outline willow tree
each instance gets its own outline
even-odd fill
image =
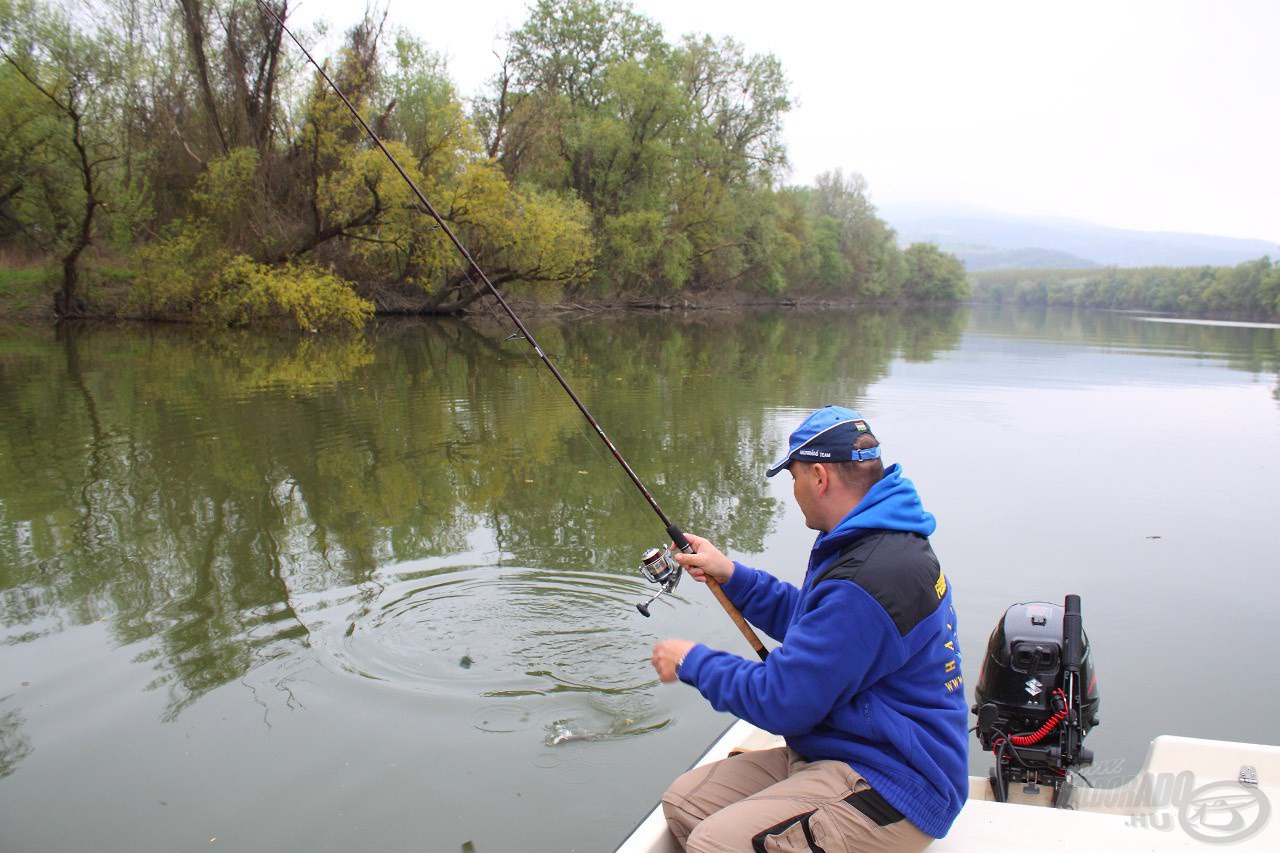
[[[855,173],[846,176],[840,168],[819,175],[812,190],[813,212],[828,232],[834,235],[839,255],[847,266],[849,278],[846,291],[851,296],[875,299],[894,299],[900,294],[905,267],[896,243],[896,233],[877,215],[875,207],[870,200],[867,184],[862,175]]]
[[[679,140],[672,191],[674,202],[671,228],[687,235],[692,247],[692,278],[705,286],[727,286],[776,293],[786,288],[784,272],[795,249],[785,201],[775,196],[776,181],[788,166],[782,135],[782,118],[791,106],[786,80],[777,58],[769,54],[748,55],[741,44],[731,39],[687,36],[673,56],[689,118]]]
[[[531,7],[528,21],[508,35],[508,51],[490,97],[480,102],[476,118],[487,139],[487,148],[512,181],[580,199],[590,211],[591,227],[600,248],[595,285],[601,290],[640,289],[655,283],[674,290],[688,280],[688,242],[669,231],[665,215],[665,181],[669,174],[676,128],[683,124],[683,105],[660,26],[633,11],[629,4],[607,0],[540,1]]]
[[[381,31],[366,22],[351,32],[334,77],[356,110],[366,117],[393,156],[493,282],[550,296],[591,276],[594,248],[584,207],[579,201],[534,189],[515,187],[488,156],[437,56],[402,30],[396,36],[390,63],[380,57]],[[320,78],[316,78],[306,111],[307,119],[295,147],[312,219],[302,242],[289,249],[292,256],[310,253],[330,264],[384,311],[456,313],[486,294],[476,276],[385,155],[364,137],[346,107]]]
[[[231,2],[215,0],[177,0],[177,7],[186,41],[187,59],[196,82],[202,109],[199,115],[219,154],[226,155],[236,147],[250,147],[262,152],[269,147],[275,125],[276,97],[281,83],[283,39],[283,30],[254,2]],[[274,13],[282,19],[288,19],[288,0],[271,4]]]
[[[222,326],[255,325],[282,320],[308,331],[336,328],[360,329],[375,307],[355,293],[349,284],[323,266],[306,258],[269,263],[244,250],[242,229],[243,211],[257,202],[258,153],[253,148],[236,148],[225,157],[211,160],[193,192],[188,215],[165,230],[163,237],[141,248],[130,307],[139,315],[154,318],[181,318]]]
[[[5,64],[4,95],[0,97],[0,110],[12,118],[3,142],[5,162],[13,169],[5,175],[4,204],[13,227],[24,233],[36,249],[58,256],[62,280],[53,302],[58,316],[77,316],[84,310],[81,295],[81,257],[95,239],[95,220],[107,199],[107,173],[119,156],[110,134],[110,83],[116,75],[109,35],[83,33],[63,9],[27,0],[0,4],[0,56]]]
[[[600,250],[597,284],[600,289],[673,291],[688,287],[739,287],[776,277],[776,252],[759,237],[772,237],[760,221],[743,217],[744,212],[770,210],[770,205],[753,194],[767,193],[786,162],[780,138],[781,116],[790,106],[778,61],[768,56],[749,56],[732,40],[688,39],[678,46],[666,41],[658,25],[617,0],[542,0],[532,7],[527,22],[512,32],[501,72],[476,113],[489,150],[511,178],[581,198],[589,207]]]
[[[509,34],[509,48],[497,94],[481,110],[482,127],[490,134],[488,148],[507,173],[552,189],[570,189],[589,205],[598,219],[617,212],[618,191],[628,183],[622,172],[633,170],[639,151],[655,134],[652,123],[662,126],[666,117],[656,118],[652,92],[663,84],[651,84],[647,97],[633,90],[645,72],[662,73],[660,60],[670,52],[657,25],[617,0],[538,0],[525,24]],[[638,98],[648,102],[628,115]],[[624,141],[633,144],[630,151],[618,149]],[[625,68],[638,69],[640,74],[628,73]],[[639,138],[628,139],[635,130]]]

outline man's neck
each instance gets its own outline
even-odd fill
[[[824,506],[824,514],[821,531],[825,535],[833,531],[850,515],[860,502],[862,495],[854,496],[846,492],[847,497],[832,494],[829,509]]]

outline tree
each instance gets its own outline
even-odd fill
[[[908,247],[903,254],[907,270],[903,284],[903,293],[910,301],[927,302],[955,301],[967,298],[969,291],[967,276],[962,262],[955,256],[944,252],[932,243],[915,243]]]
[[[0,56],[12,73],[11,80],[27,91],[15,92],[17,98],[37,102],[37,118],[14,129],[17,137],[34,143],[29,162],[13,163],[19,171],[8,180],[7,201],[22,193],[30,193],[28,209],[33,220],[42,219],[49,231],[42,235],[37,227],[27,229],[38,245],[59,255],[62,273],[61,286],[54,299],[56,313],[61,317],[77,316],[84,310],[79,293],[81,256],[94,240],[96,214],[106,202],[104,173],[119,156],[107,133],[109,109],[105,96],[115,72],[113,65],[114,50],[108,34],[87,35],[76,28],[68,14],[57,7],[37,5],[33,0],[19,0],[0,8]]]
[[[757,180],[768,186],[787,165],[785,146],[782,140],[782,116],[792,107],[780,61],[772,54],[746,55],[741,44],[728,37],[718,42],[707,36],[699,38],[687,35],[677,56],[686,97],[697,119],[694,138],[689,138],[689,155],[706,171],[718,173],[731,182]],[[700,145],[698,135],[705,137]]]
[[[670,230],[687,236],[691,253],[689,277],[695,286],[713,288],[731,287],[777,294],[787,286],[782,270],[789,240],[777,229],[778,200],[770,197],[775,180],[788,165],[781,140],[781,119],[791,105],[780,66],[772,55],[746,55],[741,45],[731,39],[716,40],[687,36],[673,55],[684,105],[682,121],[672,138],[673,166],[667,181]]]
[[[279,82],[283,33],[280,27],[254,3],[245,3],[193,0],[177,0],[187,40],[188,60],[197,81],[205,119],[223,156],[236,147],[252,147],[262,152],[269,147],[275,120],[275,97]],[[289,17],[287,0],[272,10],[282,19]]]
[[[1250,318],[1271,316],[1276,311],[1277,281],[1280,276],[1268,256],[1257,260],[1240,264],[1234,267],[1215,270],[1202,295],[1206,309],[1210,312]]]
[[[469,165],[449,199],[447,218],[455,223],[455,229],[494,286],[528,295],[558,296],[562,289],[571,289],[590,279],[594,271],[595,245],[591,235],[589,213],[585,205],[535,188],[513,188],[493,161],[486,160]],[[457,313],[488,293],[449,245],[447,249],[456,260],[452,267],[436,280],[422,282],[430,297],[423,309],[435,313]]]
[[[867,184],[862,175],[854,173],[846,177],[841,168],[818,175],[811,194],[813,215],[820,221],[828,219],[835,223],[822,226],[827,231],[834,230],[839,253],[845,264],[836,264],[832,258],[824,260],[824,270],[820,280],[829,283],[833,273],[847,265],[849,288],[854,296],[873,299],[896,298],[902,285],[904,271],[901,255],[897,248],[895,232],[878,216],[869,196]]]
[[[602,289],[675,291],[685,287],[779,289],[774,231],[748,214],[750,210],[767,217],[772,207],[753,195],[762,188],[768,190],[786,164],[780,121],[790,104],[779,62],[770,55],[748,56],[737,42],[688,37],[675,48],[664,40],[659,27],[624,3],[607,0],[540,1],[532,8],[528,22],[511,34],[507,53],[490,97],[482,101],[477,115],[490,155],[496,157],[509,177],[556,192],[571,192],[589,206],[600,249],[596,286]]]
[[[299,325],[343,325],[373,302],[383,311],[463,312],[484,294],[473,271],[324,79],[284,39],[282,27],[253,0],[82,0],[70,15],[50,0],[0,0],[0,244],[58,261],[63,275],[55,305],[62,315],[116,310],[241,324],[293,310]],[[469,115],[439,55],[405,32],[387,29],[385,12],[366,11],[327,64],[336,83],[495,285],[538,298],[557,298],[591,288],[599,294],[737,291],[777,295],[793,290],[824,296],[885,300],[902,296],[907,266],[892,229],[878,217],[861,175],[827,172],[811,187],[778,187],[788,162],[780,128],[791,99],[781,64],[770,54],[750,54],[735,40],[689,35],[669,44],[659,26],[623,0],[535,0],[525,23],[511,32],[491,89]],[[1269,305],[1277,299],[1273,267],[1192,283],[1130,281],[1088,296],[1102,299],[1124,288],[1151,305]],[[136,274],[127,297],[97,287],[107,264]],[[908,295],[922,299],[943,283],[919,277]],[[1057,288],[1044,298],[1080,299],[1075,286]],[[265,0],[286,21],[290,0]],[[335,309],[331,316],[312,310],[320,301]]]
[[[304,330],[313,331],[326,328],[360,328],[373,312],[373,304],[359,297],[348,283],[307,259],[290,259],[286,262],[264,263],[244,253],[236,223],[247,202],[254,197],[259,155],[253,148],[237,148],[226,157],[212,160],[193,194],[193,210],[190,216],[168,228],[164,236],[140,250],[141,263],[136,276],[132,308],[143,316],[155,318],[179,316],[215,325],[234,326],[257,324],[283,318]]]
[[[517,72],[515,83],[520,90],[549,92],[565,98],[572,107],[598,107],[608,96],[609,88],[606,71],[625,62],[644,64],[653,54],[667,51],[660,27],[631,8],[630,4],[611,0],[537,0],[526,23],[511,35],[512,63]]]
[[[1262,275],[1257,296],[1258,316],[1265,318],[1280,316],[1280,264],[1273,261],[1268,257],[1264,257],[1260,263],[1266,268]]]
[[[6,62],[0,64],[0,245],[34,249],[40,232],[51,232],[36,183],[55,168],[55,164],[43,162],[42,147],[52,135],[60,135],[58,117],[38,90],[28,84],[13,66]]]
[[[448,76],[443,59],[419,40],[400,30],[395,35],[391,70],[382,73],[381,97],[389,104],[383,114],[383,127],[374,129],[382,135],[402,141],[414,152],[418,169],[425,175],[443,174],[457,169],[459,153],[480,151],[481,144],[475,126],[468,118],[456,88]]]

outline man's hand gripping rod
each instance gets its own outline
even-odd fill
[[[664,593],[671,593],[678,583],[682,572],[681,567],[661,548],[654,548],[643,555],[640,570],[649,581],[660,585],[660,591],[646,602],[636,605],[640,613],[646,617],[650,616],[649,605]],[[715,579],[706,574],[703,580],[714,596],[731,618],[762,661],[766,659],[768,651],[749,624],[729,599]],[[668,522],[667,531],[673,542],[682,553],[694,553],[692,545],[678,527]]]

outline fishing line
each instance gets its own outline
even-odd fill
[[[599,445],[589,441],[588,446],[615,484],[621,485],[625,483],[618,471],[611,465]],[[505,334],[510,327],[509,319],[490,303],[481,299],[479,301],[495,323]],[[535,379],[545,388],[552,387],[546,376],[526,350],[521,349],[521,356],[530,368]],[[644,509],[645,505],[639,500],[633,491],[627,488],[618,488],[619,493],[634,507]],[[477,294],[483,294],[482,290],[467,270],[463,270],[462,276]],[[524,338],[523,334],[518,330],[506,335],[504,342]],[[584,436],[588,435],[586,428],[579,423],[577,427],[580,434]],[[640,611],[646,615],[645,610]]]
[[[669,537],[682,552],[693,553],[693,548],[679,527],[672,522],[591,413],[500,292],[493,284],[455,233],[324,69],[286,25],[280,15],[263,0],[256,0],[257,4],[270,16],[289,37],[339,98],[368,137],[388,160],[416,197],[425,213],[433,220],[465,260],[468,280],[472,271],[500,307],[608,449],[615,460],[663,524]],[[642,558],[641,570],[648,579],[662,587],[658,595],[671,591],[680,578],[679,568],[668,558],[653,557],[654,548]],[[757,636],[714,579],[706,577],[706,585],[762,660],[767,656],[767,651]],[[642,614],[647,615],[647,605],[636,605]]]

